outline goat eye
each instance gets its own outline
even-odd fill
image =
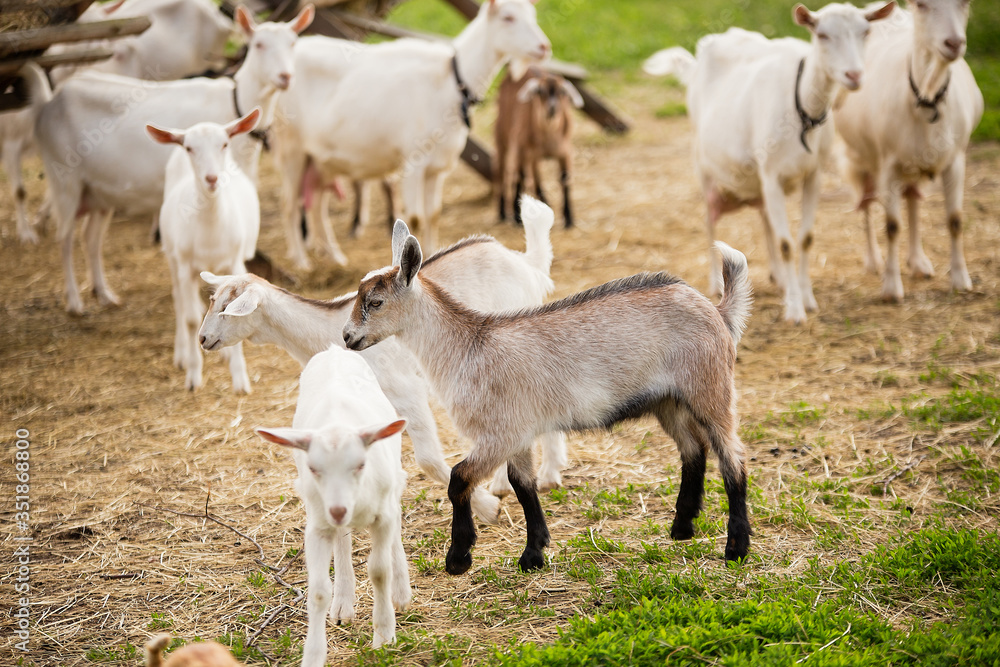
[[[192,148],[188,147],[185,147],[187,153],[193,153],[193,152]]]
[[[319,471],[314,467],[310,466],[309,469],[311,473],[315,476],[319,476]]]
[[[511,24],[515,22],[515,17],[511,15],[505,15],[502,20],[506,23]]]
[[[360,474],[363,470],[365,466],[365,463],[360,463],[355,470],[355,474]]]
[[[818,33],[817,36],[819,39],[824,41],[829,40],[829,36],[827,34],[823,33]]]
[[[223,144],[222,149],[224,150],[228,148],[229,144],[228,142],[227,142]]]
[[[370,309],[377,309],[381,307],[384,303],[383,299],[376,298],[372,298],[374,299],[369,300],[368,305]]]

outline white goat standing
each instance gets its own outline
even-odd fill
[[[904,295],[899,260],[900,197],[906,198],[909,233],[908,265],[915,276],[932,276],[935,270],[923,250],[919,230],[919,184],[926,179],[941,176],[951,243],[951,286],[958,291],[972,288],[964,256],[962,215],[965,173],[965,154],[971,133],[979,123],[984,109],[984,99],[964,58],[969,0],[916,0],[912,13],[901,10],[898,17],[875,32],[866,51],[869,82],[861,93],[849,96],[835,112],[836,127],[847,146],[847,175],[858,191],[864,217],[866,242],[865,267],[878,274],[883,266],[869,211],[872,200],[880,199],[886,212],[887,262],[884,266],[882,297],[890,301],[900,301]]]
[[[256,344],[278,344],[302,364],[332,344],[344,346],[342,331],[354,306],[354,292],[330,301],[311,300],[288,292],[250,274],[218,277],[204,272],[202,278],[216,289],[198,336],[204,350],[216,350],[248,340]],[[553,221],[550,209],[534,206],[525,212],[526,252],[515,252],[488,236],[471,237],[440,251],[423,263],[422,273],[442,285],[461,303],[480,312],[497,312],[541,305],[553,286],[548,274],[553,255],[549,234]],[[362,352],[398,413],[407,418],[417,464],[434,480],[447,486],[451,472],[442,455],[435,419],[429,404],[430,389],[411,353],[393,338]],[[549,432],[539,438],[542,452],[538,482],[540,491],[562,486],[561,470],[567,466],[565,435]],[[474,513],[486,522],[495,523],[499,507],[497,499],[478,486],[471,499]],[[494,476],[490,491],[499,496],[512,491],[503,466]],[[406,238],[405,225],[400,225],[394,238],[396,255]]]
[[[290,85],[293,71],[292,48],[299,34],[311,23],[315,10],[307,4],[291,23],[267,23],[257,26],[246,8],[237,7],[236,20],[249,41],[246,59],[232,80],[199,78],[168,82],[150,82],[99,73],[84,73],[71,78],[52,96],[43,73],[35,66],[29,79],[32,103],[40,107],[35,133],[52,189],[62,255],[68,312],[78,314],[84,310],[75,278],[72,259],[75,219],[88,212],[99,217],[86,225],[85,238],[93,288],[101,304],[118,304],[119,300],[106,283],[101,250],[105,230],[114,212],[155,214],[162,204],[165,168],[171,153],[169,148],[149,146],[144,129],[146,122],[171,127],[189,127],[199,122],[228,123],[256,106],[262,109],[261,125],[265,127],[272,121],[277,93]],[[255,182],[262,135],[256,133],[239,138],[233,147],[236,163]]]
[[[351,530],[368,528],[373,541],[367,563],[373,590],[373,647],[395,642],[395,608],[405,609],[412,597],[407,564],[401,538],[401,498],[407,476],[401,465],[401,433],[406,421],[399,420],[368,365],[359,355],[334,346],[310,359],[301,376],[299,397],[292,428],[258,428],[257,433],[267,440],[291,448],[299,475],[295,487],[306,509],[305,554],[308,579],[308,630],[302,658],[302,667],[322,667],[327,660],[326,613],[337,621],[353,619],[356,586],[352,561]],[[331,586],[329,572],[331,553],[334,561],[334,581]]]
[[[437,248],[437,228],[444,178],[456,167],[469,132],[469,106],[482,98],[500,67],[510,57],[538,62],[552,51],[549,42],[538,26],[535,9],[530,0],[489,0],[450,45],[408,38],[388,43],[361,45],[323,37],[308,37],[295,47],[298,77],[279,102],[276,143],[282,164],[283,220],[290,258],[302,269],[309,266],[298,225],[299,196],[308,169],[317,169],[320,181],[327,184],[340,175],[360,182],[400,172],[403,215],[423,237],[429,253]],[[324,230],[331,255],[342,264],[345,260],[331,229]],[[314,197],[314,206],[325,205],[325,197]]]
[[[435,282],[419,274],[422,256],[418,240],[409,236],[395,265],[370,274],[361,282],[351,317],[343,331],[349,349],[363,350],[393,335],[414,353],[457,428],[474,443],[468,457],[453,467],[448,496],[453,505],[452,542],[445,565],[450,574],[463,574],[472,564],[471,549],[477,539],[468,497],[477,484],[506,461],[509,479],[524,512],[528,536],[519,564],[523,570],[542,568],[549,534],[534,482],[531,441],[539,434],[556,430],[601,428],[645,415],[654,415],[679,446],[682,462],[681,484],[671,536],[678,540],[692,537],[703,491],[706,452],[710,448],[718,456],[730,508],[726,560],[742,559],[747,555],[751,530],[746,512],[746,456],[737,432],[734,377],[737,344],[744,330],[752,301],[745,256],[723,244],[717,244],[723,254],[724,295],[718,306],[679,280],[665,274],[642,274],[610,283],[538,308],[503,314],[483,314],[463,307]],[[529,200],[525,207],[544,205]]]
[[[811,45],[794,38],[768,40],[759,34],[733,27],[724,34],[707,36],[699,40],[695,57],[678,47],[656,53],[645,62],[645,72],[656,75],[675,73],[687,87],[688,113],[695,131],[694,160],[707,204],[707,229],[711,246],[719,218],[725,213],[749,204],[759,209],[763,219],[772,277],[784,290],[784,320],[796,323],[804,322],[806,310],[817,309],[809,273],[808,258],[819,195],[820,169],[834,141],[834,128],[825,121],[840,86],[854,91],[862,85],[863,49],[870,22],[887,17],[896,5],[891,2],[867,13],[846,3],[829,5],[814,13],[799,4],[794,9],[795,21],[813,33]],[[786,205],[786,194],[802,185],[802,221],[798,232],[799,266],[793,265],[793,247]],[[718,294],[722,287],[718,260],[710,248],[710,292]]]
[[[222,270],[237,274],[246,272],[244,262],[254,256],[260,225],[260,211],[256,187],[231,156],[230,138],[253,131],[260,119],[260,110],[255,108],[246,116],[224,126],[214,123],[199,123],[185,130],[169,130],[147,125],[148,134],[158,143],[178,145],[167,164],[164,199],[160,214],[160,231],[171,274],[176,321],[174,364],[186,370],[186,387],[191,391],[202,385],[202,355],[196,336],[204,311],[199,292],[198,273],[203,270]],[[229,362],[234,391],[249,393],[251,388],[240,343],[222,352]]]

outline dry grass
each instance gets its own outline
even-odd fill
[[[126,303],[121,309],[99,309],[91,300],[82,319],[64,313],[58,248],[50,234],[38,247],[19,246],[14,236],[13,205],[4,186],[2,196],[0,393],[9,443],[18,427],[31,431],[32,646],[26,665],[80,665],[99,658],[133,664],[125,644],[141,645],[162,626],[181,637],[251,636],[266,615],[295,595],[274,583],[258,563],[255,545],[214,523],[145,508],[139,503],[199,514],[211,489],[211,511],[257,540],[272,565],[301,545],[304,516],[291,488],[293,466],[288,455],[257,440],[253,426],[290,424],[296,398],[297,364],[277,348],[247,347],[254,394],[233,396],[224,364],[212,355],[206,360],[206,387],[195,395],[182,390],[183,374],[172,367],[172,310],[165,262],[149,241],[146,219],[115,221],[105,251],[110,283]],[[903,413],[883,409],[914,395],[944,396],[950,384],[921,378],[933,366],[961,377],[998,373],[1000,358],[1000,151],[991,144],[971,150],[966,197],[968,262],[975,288],[965,295],[947,290],[948,241],[938,188],[931,188],[924,209],[925,246],[941,274],[931,280],[903,279],[908,294],[902,306],[879,302],[880,281],[862,271],[860,223],[847,191],[834,176],[827,177],[816,234],[813,280],[821,310],[799,328],[781,323],[781,294],[769,282],[759,218],[749,210],[723,219],[720,237],[747,253],[758,297],[737,368],[741,413],[752,457],[753,572],[796,573],[813,556],[852,558],[888,537],[911,507],[913,526],[943,513],[966,525],[996,531],[997,497],[963,508],[947,491],[966,484],[959,447],[969,446],[986,467],[997,467],[997,447],[973,436],[983,421],[919,430]],[[592,541],[599,588],[615,571],[620,556],[601,552],[598,536],[610,537],[635,550],[642,541],[674,549],[655,527],[669,525],[676,491],[659,495],[678,481],[676,448],[650,421],[603,432],[571,435],[567,492],[542,500],[551,517],[553,569],[527,576],[512,571],[525,535],[518,507],[505,501],[500,526],[483,528],[470,576],[450,578],[441,569],[450,514],[444,489],[428,483],[403,445],[411,482],[405,497],[404,543],[411,557],[415,605],[400,619],[403,633],[447,636],[479,658],[487,645],[552,638],[565,617],[594,611],[592,586],[560,557],[573,537]],[[577,229],[554,231],[556,297],[642,270],[668,270],[702,290],[707,286],[703,210],[689,164],[690,133],[687,119],[654,120],[652,111],[663,103],[663,86],[622,86],[618,100],[636,122],[626,138],[606,138],[582,122],[576,184]],[[524,245],[519,230],[495,224],[488,186],[462,166],[446,184],[443,240],[485,231],[516,248]],[[353,288],[363,273],[388,261],[388,236],[380,223],[343,246],[353,263],[349,271],[324,267],[303,278],[301,292],[336,296]],[[711,486],[698,542],[669,553],[678,571],[721,570],[724,529],[717,475],[710,465]],[[347,661],[370,636],[370,601],[362,568],[358,624],[330,629],[331,661]],[[285,247],[277,223],[276,177],[266,158],[261,249],[282,258]],[[281,611],[259,641],[268,654],[280,654],[282,632],[298,645],[305,635],[305,604]],[[6,462],[0,472],[4,576],[13,568],[13,468]],[[442,440],[453,462],[466,448],[441,413]],[[601,489],[624,489],[624,500],[612,507],[593,503]],[[33,209],[43,193],[36,159],[28,182]],[[304,582],[303,565],[295,560],[283,578],[295,586]],[[4,655],[14,650],[6,612],[0,621]],[[413,649],[406,662],[430,662],[432,649]],[[927,457],[884,487],[880,482],[920,456]],[[825,479],[838,489],[844,508],[819,487]],[[339,203],[335,215],[344,236],[347,206]],[[356,561],[363,561],[367,541],[356,539]],[[477,129],[489,128],[484,111]]]

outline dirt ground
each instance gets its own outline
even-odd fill
[[[281,608],[295,598],[254,561],[285,564],[287,551],[301,547],[304,515],[291,487],[295,469],[288,454],[259,440],[253,427],[290,425],[297,394],[298,364],[276,347],[247,346],[246,355],[254,390],[251,396],[235,396],[223,361],[208,354],[205,387],[193,394],[183,390],[183,373],[172,367],[173,316],[166,262],[151,243],[146,219],[116,220],[104,250],[110,284],[125,301],[121,308],[100,308],[88,294],[86,315],[77,319],[65,313],[59,252],[51,232],[38,246],[21,246],[15,236],[12,201],[4,182],[0,192],[0,349],[4,447],[13,453],[16,429],[30,432],[30,533],[15,529],[13,454],[0,461],[3,584],[0,641],[3,664],[80,665],[98,661],[138,664],[135,648],[161,627],[181,637],[249,639],[274,610],[278,614],[256,642],[281,664],[289,640],[298,646],[305,636],[305,604]],[[926,250],[939,274],[931,279],[904,278],[907,299],[900,306],[880,302],[880,278],[863,272],[860,222],[848,190],[833,173],[826,177],[815,233],[812,272],[819,309],[802,327],[783,323],[780,291],[770,283],[759,217],[751,210],[724,217],[718,236],[747,254],[757,298],[738,355],[739,407],[752,458],[752,570],[794,574],[810,557],[852,558],[861,545],[879,541],[899,499],[922,521],[947,502],[943,488],[964,483],[949,453],[971,446],[995,469],[997,448],[972,437],[983,420],[935,431],[917,429],[893,407],[913,395],[944,396],[951,386],[920,379],[932,367],[947,367],[957,378],[1000,373],[1000,146],[982,144],[971,149],[966,188],[966,252],[974,289],[964,295],[951,293],[947,274],[949,243],[938,185],[927,187],[922,216]],[[653,111],[674,93],[659,84],[619,84],[613,94],[635,125],[626,137],[606,137],[584,119],[579,124],[574,196],[579,225],[553,231],[555,298],[640,270],[667,270],[703,290],[708,287],[703,208],[689,162],[690,128],[687,118],[656,119]],[[411,479],[404,500],[404,542],[410,559],[415,604],[400,620],[400,632],[468,643],[474,661],[488,645],[552,638],[568,616],[589,611],[590,588],[557,566],[523,578],[522,595],[548,614],[503,614],[510,597],[489,575],[510,576],[524,539],[523,517],[511,498],[504,502],[499,526],[482,528],[471,574],[450,578],[442,569],[451,510],[444,490],[416,469],[406,437],[403,458]],[[651,420],[612,431],[571,434],[565,483],[572,503],[545,497],[555,555],[575,536],[605,534],[637,546],[634,526],[670,523],[675,497],[639,492],[622,516],[589,519],[583,511],[598,490],[675,483],[680,476],[676,448]],[[337,269],[322,261],[294,290],[328,298],[354,289],[361,275],[388,262],[390,244],[380,216],[358,241],[347,238],[349,203],[340,202],[333,214],[351,267]],[[447,243],[474,233],[491,233],[513,248],[524,248],[520,230],[497,224],[488,184],[462,165],[446,183],[442,238]],[[330,629],[330,662],[348,661],[371,637],[369,588],[364,567],[359,567],[358,622]],[[12,635],[17,546],[30,544],[31,651],[19,653]],[[724,522],[714,461],[709,463],[713,491],[705,505],[713,530],[696,538],[712,545],[707,557],[677,560],[676,569],[723,568]],[[871,506],[852,527],[806,488],[808,479],[844,481]],[[260,249],[283,264],[285,247],[278,224],[277,178],[265,155]],[[995,497],[982,509],[958,508],[956,520],[984,530],[997,530]],[[442,442],[452,463],[468,448],[439,409]],[[861,531],[863,540],[832,547],[815,538],[829,526]],[[40,203],[43,187],[37,157],[27,164],[31,210]],[[261,545],[207,520],[170,514],[162,508],[199,515],[207,509]],[[811,519],[802,522],[775,520],[797,498]],[[922,456],[927,457],[874,496],[869,488]],[[299,559],[281,577],[299,587],[306,577]],[[355,563],[364,562],[368,540],[355,540]],[[476,117],[478,132],[489,132],[489,108]],[[500,609],[499,613],[463,613],[461,609]],[[559,199],[551,171],[546,190]],[[668,548],[669,537],[644,536]],[[78,247],[78,276],[86,275]],[[797,198],[789,208],[797,225]]]

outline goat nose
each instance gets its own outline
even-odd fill
[[[343,520],[346,513],[346,507],[337,506],[329,509],[329,513],[331,517],[335,523],[340,524]]]
[[[952,37],[947,39],[946,39],[944,43],[947,48],[954,53],[959,53],[966,43],[965,39],[958,37]]]
[[[205,176],[205,178],[206,182],[210,185],[215,185],[218,181],[218,176],[213,174],[210,174]]]
[[[853,70],[845,72],[846,78],[850,81],[855,84],[859,84],[863,75],[863,72],[858,70]]]
[[[204,347],[206,340],[206,336],[204,335],[199,335],[199,344]]]
[[[287,89],[290,84],[291,74],[286,72],[283,72],[278,75],[279,86],[283,89]]]

